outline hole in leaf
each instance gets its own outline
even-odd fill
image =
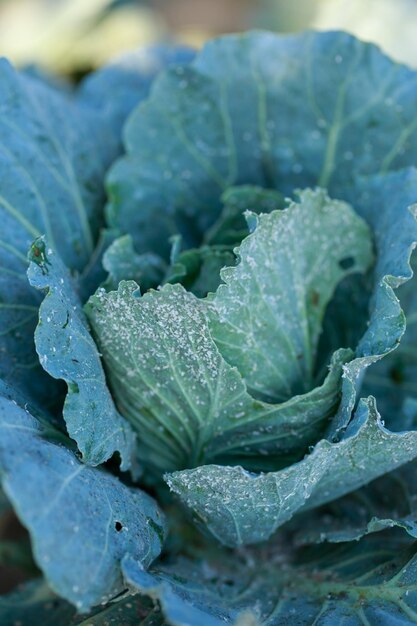
[[[63,329],[65,329],[68,325],[70,318],[69,312],[67,310],[66,316],[66,320],[63,325],[62,328]]]
[[[351,256],[340,260],[339,262],[339,266],[343,269],[346,270],[351,268],[355,263],[355,259]]]
[[[119,532],[123,529],[123,526],[121,522],[120,521],[116,521],[115,524],[115,529],[118,533]]]

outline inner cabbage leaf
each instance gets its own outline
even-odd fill
[[[90,299],[87,312],[107,369],[110,384],[120,412],[127,417],[137,430],[142,459],[165,470],[195,466],[218,457],[233,457],[243,462],[243,457],[272,456],[270,463],[280,466],[299,458],[323,432],[329,418],[335,414],[340,398],[342,366],[354,356],[348,348],[334,353],[326,379],[315,386],[312,381],[314,354],[324,310],[337,282],[352,272],[365,271],[372,261],[370,230],[346,203],[331,201],[322,190],[302,192],[299,204],[294,203],[285,210],[262,215],[254,231],[239,247],[240,264],[235,268],[224,270],[225,286],[220,286],[214,299],[200,300],[178,285],[163,287],[159,292],[151,291],[140,297],[136,283],[121,283],[117,292],[100,292]],[[334,245],[335,229],[342,226],[343,244]],[[326,252],[317,259],[316,252],[322,244]],[[300,243],[293,258],[293,245]],[[236,328],[239,338],[232,335]]]
[[[324,191],[305,190],[299,194],[300,203],[292,203],[287,210],[249,218],[254,221],[255,232],[243,241],[238,252],[240,260],[237,266],[223,270],[221,275],[225,285],[220,285],[212,301],[215,312],[211,326],[213,336],[225,359],[239,369],[253,395],[270,402],[282,401],[314,388],[316,357],[319,337],[321,333],[324,313],[338,283],[351,273],[365,272],[372,263],[372,243],[368,226],[346,203],[330,200]]]

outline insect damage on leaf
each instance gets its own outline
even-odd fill
[[[33,261],[35,263],[40,267],[43,274],[48,274],[48,265],[51,265],[47,255],[47,251],[45,241],[41,239],[37,239],[32,245],[29,252],[28,257],[29,261]],[[52,250],[48,250],[48,254],[52,253]]]

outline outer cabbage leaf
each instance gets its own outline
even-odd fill
[[[367,226],[346,203],[331,200],[323,190],[306,190],[300,193],[300,202],[291,204],[285,211],[275,211],[268,215],[252,216],[254,232],[243,241],[237,252],[240,260],[237,266],[223,270],[221,275],[225,285],[221,284],[212,300],[215,313],[211,326],[213,336],[224,358],[239,369],[251,394],[269,402],[286,400],[297,394],[305,393],[315,386],[315,370],[317,349],[324,313],[338,283],[352,273],[365,272],[372,263],[372,249],[371,236]]]
[[[350,626],[389,625],[407,626],[417,623],[417,595],[416,590],[417,562],[415,545],[393,535],[385,534],[383,550],[380,544],[370,540],[325,549],[321,548],[290,555],[286,545],[273,545],[256,552],[249,551],[238,554],[218,553],[207,555],[205,560],[197,562],[178,560],[170,564],[158,565],[145,573],[130,557],[123,560],[123,568],[126,579],[131,587],[158,600],[168,623],[174,626],[188,626],[196,624],[219,626],[226,624],[237,626],[284,626],[288,624],[300,626],[328,626],[345,623]],[[288,563],[288,557],[296,562]]]
[[[321,386],[281,404],[267,404],[251,397],[239,372],[224,360],[210,333],[207,303],[198,299],[179,285],[166,285],[159,291],[151,291],[140,297],[136,283],[122,282],[117,292],[107,293],[103,290],[91,298],[87,306],[87,313],[108,373],[109,383],[120,411],[131,423],[139,435],[140,458],[161,470],[169,470],[195,466],[219,456],[250,455],[257,457],[268,449],[276,458],[269,462],[282,465],[304,453],[309,445],[326,426],[329,416],[333,415],[339,402],[342,364],[353,356],[350,350],[342,350],[335,354],[327,377]]]
[[[80,85],[78,92],[78,102],[94,110],[109,121],[117,137],[121,137],[122,127],[127,117],[136,106],[149,95],[150,88],[156,76],[166,67],[175,64],[185,64],[191,61],[195,54],[193,50],[184,46],[166,46],[145,47],[115,57],[111,62],[85,78]]]
[[[344,325],[356,325],[362,316],[361,324],[366,329],[359,341],[356,350],[357,358],[344,368],[345,377],[342,402],[339,411],[338,419],[333,420],[331,429],[333,433],[348,422],[355,402],[356,391],[362,380],[365,369],[398,347],[406,327],[406,320],[397,297],[393,290],[407,282],[413,274],[410,264],[410,257],[417,240],[417,206],[415,202],[417,198],[417,171],[414,167],[396,172],[373,176],[358,181],[354,193],[357,210],[370,225],[375,237],[376,257],[376,264],[370,290],[364,289],[359,298],[355,290],[346,290],[344,297],[330,312],[334,320],[339,320],[338,330],[332,335],[336,338],[331,347],[330,352],[340,345],[340,331],[343,337]],[[363,301],[371,295],[369,314]],[[324,330],[327,334],[330,326],[325,324]],[[393,431],[397,429],[393,424]]]
[[[40,361],[45,370],[54,378],[66,380],[68,388],[68,394],[65,401],[63,413],[69,435],[76,441],[84,462],[93,465],[98,465],[109,459],[117,450],[120,454],[122,462],[121,469],[128,469],[134,456],[135,436],[128,422],[117,412],[107,386],[104,373],[96,346],[90,334],[87,321],[70,275],[58,255],[48,248],[44,238],[35,241],[29,252],[30,265],[28,271],[29,280],[32,286],[48,292],[39,309],[39,322],[35,334],[35,342]]]
[[[2,225],[0,244],[2,255],[0,274],[0,324],[1,328],[0,361],[0,376],[12,381],[14,385],[41,398],[46,406],[51,400],[52,392],[47,377],[39,365],[32,340],[40,297],[27,283],[26,276],[27,263],[26,252],[35,237],[46,233],[50,246],[58,250],[66,265],[74,270],[82,271],[92,255],[101,221],[104,198],[103,181],[104,173],[118,152],[109,129],[98,117],[81,110],[59,93],[34,80],[15,72],[6,60],[0,60],[0,90],[1,96],[0,119],[1,133],[0,156],[0,214]]]
[[[62,430],[62,420],[58,417],[48,411],[47,408],[40,407],[39,404],[29,399],[21,393],[16,388],[0,379],[0,396],[9,400],[30,412],[39,422],[42,426],[44,432],[49,439],[61,442],[65,445],[71,445],[72,443]]]
[[[35,62],[30,63],[19,64],[19,70],[27,76],[40,82],[41,82],[50,88],[60,92],[70,97],[72,96],[74,90],[74,86],[69,78],[51,71],[44,66]]]
[[[408,462],[417,457],[417,431],[392,433],[383,426],[373,398],[361,400],[354,418],[338,444],[323,440],[314,447],[312,452],[301,461],[280,471],[256,475],[248,472],[239,467],[227,467],[216,465],[207,465],[166,475],[165,479],[169,486],[196,515],[218,540],[226,545],[233,546],[264,541],[272,535],[277,528],[289,520],[301,509],[306,510],[335,499]]]
[[[21,521],[30,532],[35,560],[44,573],[52,589],[71,602],[81,611],[108,600],[124,590],[120,569],[120,562],[125,554],[130,553],[146,567],[158,556],[165,532],[164,520],[155,502],[146,494],[136,489],[130,489],[110,474],[79,462],[70,450],[44,439],[39,422],[23,409],[4,397],[0,402],[0,475],[3,488]]]
[[[202,624],[206,626],[222,626],[226,624],[233,624],[239,612],[233,605],[230,589],[219,576],[225,577],[225,571],[215,571],[207,564],[210,575],[204,574],[204,566],[197,564],[185,559],[177,560],[174,567],[163,567],[152,572],[144,572],[133,559],[128,557],[123,560],[122,566],[125,579],[131,589],[152,597],[161,604],[162,610],[169,624],[176,626],[184,626]],[[237,583],[242,589],[247,579],[246,575],[240,580],[233,576],[232,581],[233,586]]]
[[[293,523],[296,530],[296,542],[301,545],[310,543],[329,542],[343,542],[357,540],[368,534],[382,531],[388,528],[397,527],[404,530],[412,537],[417,538],[417,508],[416,463],[412,462],[375,480],[368,485],[309,514],[307,519],[301,515],[299,519],[294,519]]]
[[[38,579],[7,595],[0,597],[0,619],[2,626],[33,626],[35,623],[44,626],[108,626],[112,624],[116,626],[164,626],[159,611],[155,611],[151,601],[143,596],[134,598],[130,595],[117,601],[95,609],[87,615],[80,616],[72,605],[56,596],[42,579]],[[154,621],[150,619],[154,616]]]
[[[132,113],[125,132],[126,155],[113,168],[107,181],[111,201],[108,212],[109,222],[121,231],[131,233],[138,251],[163,251],[161,242],[180,231],[189,247],[198,244],[221,212],[221,195],[230,186],[247,184],[276,189],[285,194],[292,194],[294,189],[318,185],[327,187],[331,196],[349,200],[352,185],[358,176],[396,169],[416,163],[416,143],[411,140],[417,130],[415,115],[417,97],[417,77],[413,71],[390,60],[373,45],[366,44],[345,33],[309,33],[287,36],[256,32],[219,38],[207,44],[189,67],[170,69],[155,80],[149,99]]]
[[[417,259],[415,253],[412,258],[413,278],[398,289],[398,294],[406,319],[406,331],[397,350],[377,364],[367,373],[364,382],[364,390],[376,394],[387,424],[394,430],[399,430],[413,427],[416,422],[417,412],[417,301],[416,277]]]

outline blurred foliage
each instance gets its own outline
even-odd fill
[[[36,64],[58,73],[77,77],[106,62],[110,57],[130,49],[170,39],[198,47],[208,38],[217,34],[255,28],[264,28],[281,32],[299,31],[307,28],[348,30],[362,38],[379,44],[396,59],[417,66],[417,0],[310,0],[0,0],[0,53],[9,57],[18,65]]]
[[[249,25],[245,19],[254,0],[0,0],[0,54],[8,57],[19,66],[38,65],[56,73],[77,77],[101,65],[115,55],[134,48],[174,38],[179,41],[198,47],[209,37],[218,33],[243,29]]]
[[[260,0],[260,2],[254,3],[255,5],[252,15],[252,22],[254,26],[280,32],[294,32],[303,30],[309,27],[312,23],[315,17],[320,4],[324,0]]]
[[[19,65],[35,63],[62,74],[69,74],[87,71],[102,64],[117,53],[166,38],[167,34],[163,21],[145,2],[98,0],[3,0],[0,6],[0,52]]]
[[[253,23],[258,26],[281,32],[292,32],[310,28],[321,30],[330,30],[339,29],[348,31],[366,41],[370,41],[379,45],[392,57],[413,66],[417,66],[417,0],[291,0],[261,0],[258,9],[253,16]]]
[[[397,60],[407,63],[412,66],[417,67],[417,0],[365,0],[321,0],[318,12],[313,22],[313,27],[323,30],[336,28],[346,30],[367,41],[371,41],[380,45],[384,51]]]

